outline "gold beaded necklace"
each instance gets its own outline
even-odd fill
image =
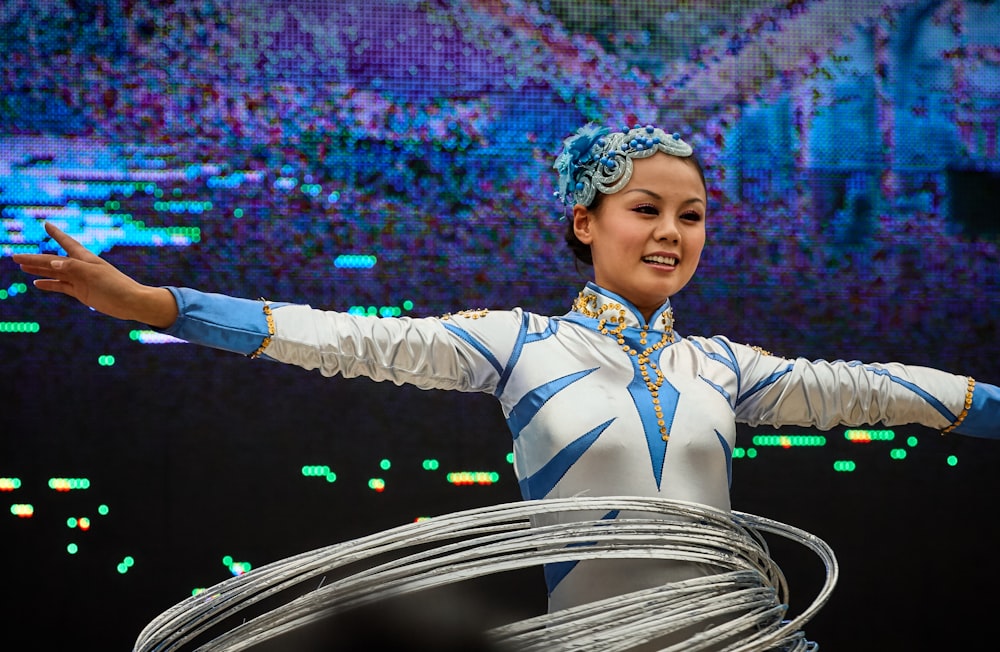
[[[669,435],[665,422],[659,398],[659,391],[664,381],[663,373],[657,364],[650,359],[651,354],[674,342],[673,320],[672,307],[662,313],[661,318],[664,328],[659,341],[647,347],[648,323],[642,326],[639,343],[644,348],[641,352],[630,346],[624,339],[627,309],[618,302],[609,302],[598,310],[596,294],[585,295],[581,292],[574,303],[574,310],[589,318],[598,319],[598,329],[602,334],[614,338],[622,349],[630,356],[635,357],[640,374],[649,390],[662,441],[669,441]],[[616,311],[617,314],[606,318],[601,316],[607,311]],[[656,379],[650,377],[649,368],[653,370]],[[608,322],[617,325],[609,329]]]

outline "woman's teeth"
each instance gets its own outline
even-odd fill
[[[653,263],[673,266],[677,264],[677,259],[673,257],[655,256],[650,256],[642,258],[644,261]]]

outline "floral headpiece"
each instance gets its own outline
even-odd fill
[[[559,175],[558,188],[555,194],[564,205],[571,206],[575,204],[590,205],[598,191],[609,195],[622,189],[630,180],[633,169],[632,159],[649,157],[658,152],[662,152],[679,157],[689,157],[693,152],[691,146],[682,140],[677,132],[671,135],[652,125],[628,127],[613,133],[609,127],[596,127],[592,123],[586,125],[564,141],[564,146],[553,166]]]

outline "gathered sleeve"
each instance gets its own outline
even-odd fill
[[[314,309],[309,306],[248,300],[182,288],[168,288],[177,300],[179,316],[175,324],[162,332],[190,342],[319,371],[322,375],[350,377],[364,376],[376,381],[390,381],[396,384],[411,384],[421,388],[493,393],[510,358],[523,320],[521,310],[458,313],[467,318],[475,318],[476,329],[468,329],[457,323],[458,317],[383,318]]]
[[[858,361],[789,359],[771,355],[756,348],[735,344],[719,337],[729,349],[737,369],[736,419],[753,426],[764,424],[810,426],[825,430],[841,425],[846,426],[919,424],[942,431],[991,438],[1000,438],[1000,392],[996,386],[932,368],[896,363],[863,363]]]

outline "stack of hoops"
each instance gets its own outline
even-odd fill
[[[718,569],[718,574],[676,582],[491,628],[487,635],[501,650],[629,650],[680,632],[697,632],[681,642],[673,642],[664,650],[750,652],[762,650],[809,651],[819,647],[806,639],[801,627],[826,603],[838,579],[838,563],[829,545],[809,533],[772,520],[740,512],[727,513],[696,504],[652,498],[606,497],[525,501],[446,514],[281,560],[229,579],[179,603],[153,620],[139,635],[134,652],[186,650],[241,651],[335,615],[390,599],[485,576],[548,563],[598,559],[666,559],[705,564]],[[776,535],[809,548],[825,566],[825,582],[811,604],[796,616],[788,619],[788,588],[781,570],[770,556],[764,534]],[[643,518],[569,522],[535,527],[531,522],[536,516],[568,515],[595,510],[643,513]],[[250,618],[254,606],[297,590],[300,594]]]

